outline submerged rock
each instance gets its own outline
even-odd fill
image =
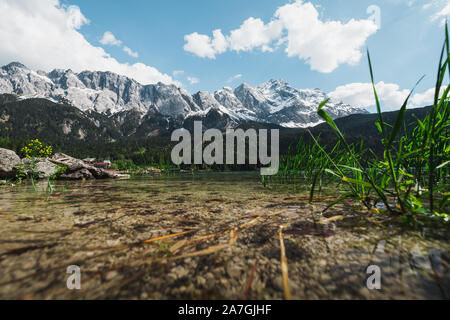
[[[14,151],[6,149],[0,148],[0,178],[14,178],[18,170],[14,167],[22,162],[21,161],[19,157]]]

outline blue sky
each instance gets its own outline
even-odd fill
[[[36,37],[36,28],[42,28],[42,40],[52,37],[37,17],[36,10],[52,9],[42,13],[46,23],[61,23],[60,19],[70,19],[71,26],[59,43],[69,48],[75,57],[61,51],[61,57],[57,56],[59,49],[45,52],[41,46],[56,47],[56,43],[42,44],[35,49],[29,41],[0,49],[0,63],[8,63],[10,59],[19,60],[33,68],[49,69],[55,67],[79,69],[85,68],[108,69],[134,77],[141,82],[174,81],[190,92],[202,91],[214,91],[224,86],[235,87],[243,82],[257,85],[272,78],[283,79],[297,88],[319,88],[343,101],[371,108],[362,95],[367,95],[369,75],[365,49],[369,47],[374,67],[377,86],[387,95],[383,101],[387,109],[394,109],[421,75],[427,75],[418,89],[414,107],[426,103],[433,85],[443,34],[442,20],[450,10],[449,0],[393,0],[372,1],[350,0],[289,1],[285,0],[232,0],[222,1],[200,0],[191,1],[171,0],[159,1],[137,0],[128,1],[90,0],[42,0],[40,9],[35,8],[30,0],[0,0],[0,22],[13,15],[34,16],[37,27],[30,31],[23,27],[20,31],[14,30],[16,37]],[[296,3],[300,13],[316,9],[318,23],[323,25],[323,33],[336,32],[336,36],[317,35],[304,45],[297,43],[314,34],[315,27],[310,30],[300,23],[308,19],[300,17],[294,21],[289,20],[290,9],[275,17],[276,10]],[[214,48],[214,53],[200,43],[200,37],[193,38],[190,48],[186,49],[186,36],[196,33],[213,40],[213,32],[218,28],[228,43]],[[231,39],[232,30],[238,30],[249,18],[259,19],[266,30],[262,33],[250,28]],[[270,36],[270,21],[282,22],[286,27],[262,46],[256,38]],[[366,11],[371,4],[379,7],[381,20],[378,28],[373,29],[374,21]],[[7,20],[0,28],[7,36],[0,34],[1,43],[9,42]],[[105,51],[101,53],[110,55],[107,62],[93,59],[100,49]],[[110,32],[117,41],[101,41],[106,31]],[[327,21],[342,26],[342,33],[331,25],[326,26]],[[328,65],[335,58],[338,65]],[[354,26],[350,26],[352,20],[357,22]],[[344,53],[353,46],[352,52]],[[330,41],[336,44],[327,47]],[[306,54],[307,59],[298,58]],[[285,39],[292,36],[290,43]]]

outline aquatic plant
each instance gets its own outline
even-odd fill
[[[47,185],[46,192],[50,194],[52,194],[54,191],[54,189],[50,181],[50,178],[48,178],[47,181]]]
[[[56,180],[57,179],[67,171],[67,166],[58,165],[57,168],[56,172],[52,175],[51,175],[50,179],[52,180]]]
[[[28,161],[25,161],[20,163],[15,166],[17,172],[16,175],[16,181],[17,183],[21,183],[24,179],[30,179],[33,187],[36,192],[35,180],[38,179],[42,172],[38,171],[37,170],[37,165],[40,160],[38,159],[40,158],[28,158]]]
[[[370,74],[378,117],[375,125],[380,133],[383,150],[382,155],[377,155],[369,148],[364,148],[362,140],[359,146],[349,144],[335,122],[324,109],[329,99],[323,101],[318,108],[318,114],[333,130],[338,139],[337,144],[333,147],[321,145],[318,137],[311,136],[312,144],[305,144],[300,140],[296,154],[282,159],[281,164],[280,176],[286,179],[300,175],[310,187],[310,200],[312,201],[318,182],[320,190],[324,178],[328,183],[335,181],[344,188],[343,195],[328,205],[327,208],[350,198],[361,203],[368,209],[376,208],[380,202],[390,214],[402,214],[407,221],[414,220],[416,214],[424,214],[438,216],[448,220],[448,211],[450,194],[448,180],[450,159],[449,132],[450,119],[448,106],[450,86],[443,86],[445,73],[450,73],[450,55],[448,29],[446,24],[445,38],[440,57],[433,106],[423,121],[417,119],[415,126],[408,132],[404,118],[409,99],[415,87],[411,91],[403,103],[393,124],[384,123],[379,97],[375,86],[373,70],[369,52],[367,52]]]
[[[37,170],[37,166],[41,159],[42,158],[50,157],[53,153],[53,147],[43,144],[39,139],[35,139],[30,141],[27,145],[20,149],[22,153],[27,159],[15,166],[17,172],[16,175],[16,182],[21,183],[25,179],[30,179],[33,187],[36,192],[35,180],[39,179],[43,173],[43,172]],[[66,168],[58,168],[57,172],[51,178],[55,178],[64,172]],[[54,191],[50,183],[50,178],[49,177],[48,182],[47,190]]]

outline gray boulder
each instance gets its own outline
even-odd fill
[[[39,158],[41,159],[36,159],[37,163],[36,162],[36,166],[34,169],[35,172],[39,173],[39,178],[42,179],[46,179],[52,176],[57,172],[58,168],[58,166],[50,161],[48,158]],[[23,162],[25,166],[27,166],[31,165],[31,160],[27,158],[23,158],[25,159],[22,159],[22,164]]]
[[[14,167],[22,162],[21,161],[19,157],[14,151],[6,149],[0,148],[0,178],[14,178],[18,170]]]
[[[114,173],[108,171],[88,164],[81,160],[72,157],[62,153],[56,153],[51,159],[50,161],[56,164],[67,167],[67,170],[65,174],[60,177],[63,179],[87,179],[94,178],[98,179],[115,178],[119,178],[120,176]]]
[[[87,169],[83,168],[72,172],[63,174],[60,177],[60,179],[68,180],[72,180],[93,179],[94,177],[90,171]]]

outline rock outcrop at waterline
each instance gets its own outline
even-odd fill
[[[34,167],[34,172],[36,172],[39,179],[45,179],[50,178],[57,174],[58,168],[58,166],[50,161],[48,158],[39,158],[38,160],[37,158],[35,169]],[[25,158],[20,161],[27,167],[29,167],[32,160],[27,158]],[[27,170],[26,169],[25,174],[31,174],[31,170]]]
[[[72,157],[62,153],[57,153],[49,160],[58,165],[67,167],[67,171],[58,178],[63,179],[72,180],[91,179],[122,178],[122,176],[116,173],[112,172],[90,165],[83,161]]]
[[[33,170],[33,171],[37,173],[40,179],[48,178],[54,176],[58,170],[58,166],[63,166],[67,168],[67,170],[56,178],[66,180],[77,180],[88,179],[127,178],[127,175],[122,175],[88,164],[81,160],[72,157],[62,153],[57,153],[50,158],[44,158],[36,159],[37,161]],[[12,179],[16,177],[19,165],[29,163],[31,159],[21,159],[14,151],[6,149],[0,148],[0,179]],[[24,174],[31,173],[27,171]]]
[[[21,159],[19,157],[14,151],[6,149],[0,148],[0,178],[4,179],[13,178],[14,178],[17,172],[16,165],[20,164],[21,163]]]

